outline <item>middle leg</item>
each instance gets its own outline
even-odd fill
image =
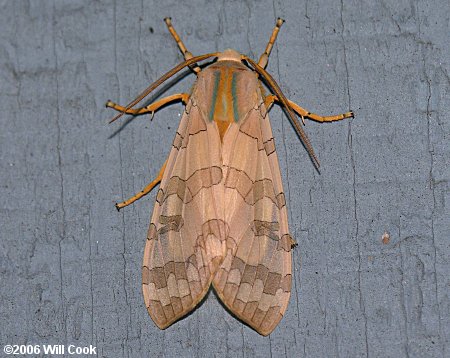
[[[288,100],[289,106],[302,118],[303,124],[305,117],[312,120],[319,122],[328,122],[341,120],[347,118],[354,118],[354,113],[351,111],[341,114],[329,116],[321,116],[310,112],[306,110],[292,101]],[[274,102],[279,102],[278,96],[274,95],[269,95],[265,97],[264,103],[268,111]]]
[[[179,94],[175,94],[161,99],[145,107],[135,109],[129,108],[131,109],[126,109],[126,108],[115,103],[111,101],[107,101],[106,107],[111,108],[123,113],[135,115],[150,113],[153,115],[153,113],[165,105],[169,103],[174,101],[181,100],[186,105],[189,99],[189,94],[185,93],[181,93]]]

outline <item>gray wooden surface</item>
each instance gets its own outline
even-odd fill
[[[450,357],[450,119],[450,77],[449,4],[448,0],[420,1],[232,1],[223,2],[193,1],[5,1],[0,1],[0,200],[0,306],[0,344],[56,344],[95,345],[98,357]],[[155,192],[118,214],[113,204],[136,193],[154,177],[167,156],[183,107],[178,103],[157,113],[151,123],[148,117],[107,125],[114,112],[103,107],[107,98],[125,104],[149,84],[183,59],[161,19],[170,16],[191,53],[201,54],[231,47],[258,59],[278,15],[286,19],[267,67],[289,98],[315,113],[332,114],[354,109],[357,118],[330,124],[307,122],[306,129],[321,163],[321,174],[317,173],[282,110],[273,108],[271,116],[289,208],[290,231],[299,244],[294,253],[294,285],[287,314],[270,337],[263,338],[224,311],[213,292],[194,313],[164,331],[157,329],[146,312],[141,292],[141,259]],[[188,90],[196,77],[190,74],[164,92],[168,94]],[[382,244],[383,233],[390,233],[390,243]]]

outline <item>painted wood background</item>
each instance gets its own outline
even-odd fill
[[[450,82],[449,2],[445,0],[419,1],[226,1],[31,1],[0,1],[0,236],[0,344],[68,344],[96,346],[100,357],[450,357]],[[195,55],[232,47],[257,59],[263,50],[278,15],[286,19],[267,67],[289,98],[313,112],[326,115],[354,109],[357,118],[338,123],[319,124],[307,121],[306,129],[321,163],[321,174],[317,173],[280,107],[270,111],[289,209],[291,232],[299,244],[294,253],[294,286],[287,314],[271,337],[263,338],[228,314],[212,292],[195,312],[163,332],[155,327],[145,309],[141,292],[141,263],[147,228],[156,192],[118,214],[113,204],[139,191],[155,176],[168,153],[183,108],[179,103],[157,113],[151,123],[148,117],[107,125],[114,112],[103,108],[107,98],[124,104],[183,58],[161,19],[169,15],[189,50]],[[167,94],[188,90],[196,77],[188,73],[164,88]],[[384,232],[391,234],[389,243],[381,241]]]

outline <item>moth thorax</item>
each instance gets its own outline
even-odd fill
[[[219,54],[218,59],[218,61],[232,61],[241,62],[241,54],[235,50],[233,49],[227,49],[225,50]]]

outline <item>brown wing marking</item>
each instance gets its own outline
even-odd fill
[[[163,179],[157,197],[148,233],[143,262],[143,293],[148,312],[158,327],[165,328],[192,310],[204,296],[209,288],[214,272],[223,258],[224,235],[228,230],[224,221],[219,217],[217,205],[210,198],[219,197],[217,186],[222,180],[222,171],[218,149],[211,148],[217,146],[218,136],[211,132],[193,102],[195,98],[194,92],[188,104],[175,137]]]
[[[214,278],[213,285],[220,298],[233,313],[263,335],[269,334],[276,326],[281,319],[288,305],[291,287],[291,249],[293,241],[289,234],[285,202],[271,128],[267,116],[261,116],[259,107],[251,111],[246,119],[240,126],[230,127],[224,142],[230,141],[229,150],[224,155],[224,161],[229,165],[225,177],[225,206],[226,210],[225,219],[231,229],[227,240],[227,251],[223,262]]]

